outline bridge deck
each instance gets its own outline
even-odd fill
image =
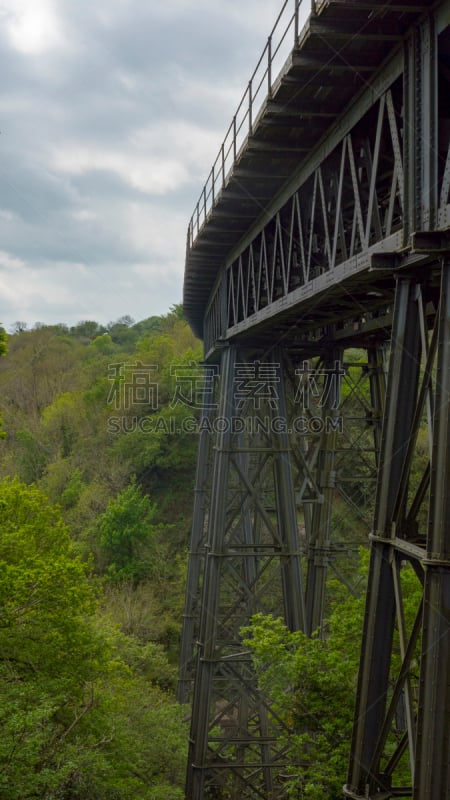
[[[303,166],[323,144],[358,95],[365,93],[384,62],[391,61],[397,50],[401,52],[405,33],[422,13],[433,4],[423,0],[376,4],[359,0],[320,0],[298,36],[293,16],[287,34],[294,34],[294,46],[280,74],[272,82],[270,47],[267,56],[266,81],[267,95],[255,119],[255,107],[251,91],[247,90],[245,121],[247,133],[240,147],[235,124],[222,148],[211,176],[203,191],[189,226],[184,287],[184,307],[187,318],[197,334],[202,337],[205,311],[218,274],[236,253],[242,238],[275,213],[279,196]],[[225,173],[227,148],[231,149],[232,165]]]

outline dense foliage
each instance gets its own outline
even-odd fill
[[[187,746],[186,711],[173,700],[197,437],[184,434],[179,426],[149,424],[193,412],[190,408],[171,408],[179,365],[196,364],[201,351],[177,308],[164,317],[152,318],[135,325],[127,316],[104,329],[90,320],[75,326],[38,326],[29,331],[19,322],[8,340],[8,353],[0,361],[0,409],[5,435],[0,444],[0,653],[1,732],[0,737],[0,800],[177,800],[182,797]],[[137,380],[154,376],[153,392]],[[0,353],[5,353],[5,336],[0,332]]]
[[[74,547],[60,514],[39,489],[6,479],[0,485],[0,591],[2,610],[0,621],[0,686],[1,692],[0,797],[9,800],[31,798],[155,798],[179,798],[183,771],[184,728],[181,711],[169,697],[164,684],[171,684],[172,671],[160,646],[125,636],[99,613],[94,589],[82,559],[74,554]]]

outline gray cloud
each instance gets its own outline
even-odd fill
[[[167,311],[170,305],[181,300],[186,228],[196,200],[239,99],[281,5],[280,0],[163,0],[99,0],[94,4],[87,0],[3,0],[0,6],[0,270],[0,320],[8,327],[16,320],[74,323],[88,317],[104,323],[128,313],[136,319]]]

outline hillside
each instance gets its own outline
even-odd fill
[[[186,744],[185,710],[176,705],[174,694],[197,440],[178,423],[195,412],[180,382],[200,357],[201,349],[176,307],[167,315],[133,323],[127,316],[105,328],[90,320],[73,327],[44,325],[28,331],[20,324],[7,341],[7,352],[0,360],[0,411],[3,433],[0,443],[0,587],[4,610],[0,627],[0,685],[3,697],[0,745],[0,799],[41,798],[143,800],[182,798]]]

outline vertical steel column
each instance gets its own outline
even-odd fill
[[[231,430],[228,426],[223,432],[218,433],[211,485],[211,499],[205,562],[197,662],[193,697],[186,788],[186,795],[189,800],[204,800],[205,769],[207,765],[207,756],[212,680],[216,651],[217,627],[223,532],[225,528],[226,500],[229,470]],[[231,347],[224,349],[221,360],[219,418],[230,419],[232,415],[233,379],[233,368],[236,356],[235,349]]]
[[[419,150],[417,124],[419,108],[418,103],[417,68],[419,33],[414,29],[404,44],[404,72],[403,76],[405,129],[404,136],[404,218],[403,230],[404,246],[408,245],[410,236],[417,228],[418,209],[420,208],[420,174],[418,154]]]
[[[395,589],[391,564],[392,550],[389,541],[395,534],[393,527],[393,516],[414,416],[420,367],[420,325],[414,282],[406,278],[398,281],[394,311],[391,350],[380,460],[380,468],[375,509],[374,532],[371,555],[355,716],[352,742],[348,792],[355,791],[354,796],[369,798],[379,790],[386,790],[378,764],[373,772],[372,761],[383,726],[387,699],[395,616]]]
[[[321,502],[315,504],[312,509],[311,530],[308,545],[308,562],[306,592],[306,632],[310,635],[321,627],[324,618],[326,580],[329,562],[331,542],[330,538],[331,516],[336,485],[335,462],[335,452],[337,431],[336,426],[340,395],[340,382],[336,365],[341,364],[342,352],[334,348],[323,362],[324,380],[329,383],[321,410],[321,420],[323,424],[320,449],[316,467],[316,483],[321,495]]]
[[[416,765],[413,800],[433,800],[450,797],[450,261],[447,257],[442,264],[441,295],[439,317],[437,366],[431,474],[429,519],[424,595],[423,630],[418,716]]]
[[[421,59],[419,67],[420,81],[420,100],[418,126],[419,126],[421,150],[420,156],[421,180],[421,203],[419,224],[421,230],[432,230],[436,226],[438,206],[438,99],[438,47],[433,15],[429,15],[420,30],[420,53]]]
[[[438,183],[437,179],[438,149],[437,143],[438,121],[438,108],[437,95],[438,89],[437,70],[438,50],[434,20],[431,15],[422,22],[421,26],[413,30],[405,45],[404,93],[405,103],[404,151],[405,187],[404,241],[406,245],[413,231],[433,229],[436,223],[438,203]]]
[[[208,485],[209,479],[211,443],[210,425],[213,415],[213,410],[207,400],[208,393],[206,388],[209,377],[205,374],[204,381],[202,422],[200,431],[194,494],[193,514],[189,552],[185,602],[180,648],[180,662],[177,698],[180,703],[188,703],[191,699],[195,667],[195,660],[196,640],[200,618],[200,581],[203,574],[203,565],[205,553],[205,541],[209,499]]]
[[[382,421],[384,414],[386,395],[386,355],[384,346],[370,346],[368,350],[369,383],[373,418],[372,421],[375,452],[375,460],[378,468],[381,448]]]
[[[276,363],[280,364],[281,375],[278,391],[277,417],[282,423],[274,436],[278,447],[275,451],[275,479],[276,505],[281,537],[285,545],[285,551],[281,558],[281,564],[285,620],[290,630],[305,630],[305,623],[306,615],[304,602],[303,579],[301,570],[298,539],[297,516],[288,431],[287,427],[288,415],[286,399],[286,389],[284,377],[283,359],[281,350],[276,350],[273,354]],[[272,413],[272,424],[275,424],[276,414]]]

